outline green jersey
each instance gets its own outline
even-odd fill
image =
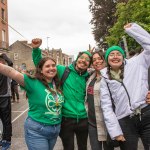
[[[26,75],[24,75],[24,81],[25,85],[24,88],[26,92],[28,97],[29,107],[28,116],[29,116],[34,120],[38,122],[43,123],[48,125],[52,125],[61,123],[62,113],[61,113],[63,102],[64,104],[64,99],[63,95],[57,92],[56,96],[55,94],[54,96],[45,86],[42,82],[36,79],[31,78]],[[52,89],[53,88],[53,84],[51,83],[49,83],[49,85]]]

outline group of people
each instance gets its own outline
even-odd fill
[[[148,92],[148,69],[150,65],[150,34],[145,31],[142,27],[134,23],[130,23],[124,26],[126,33],[135,39],[144,49],[138,56],[126,60],[126,53],[120,46],[113,46],[107,49],[104,56],[103,51],[96,51],[92,53],[88,51],[80,52],[75,61],[69,66],[56,65],[56,61],[50,57],[42,57],[40,46],[43,40],[39,39],[32,39],[32,45],[33,49],[32,53],[33,61],[36,67],[36,70],[34,75],[23,74],[8,66],[3,63],[0,63],[0,73],[3,75],[15,80],[26,92],[28,98],[29,108],[28,115],[24,125],[26,143],[29,150],[52,150],[56,142],[58,135],[61,138],[64,150],[74,150],[74,136],[76,136],[77,142],[78,150],[87,150],[87,139],[89,134],[91,149],[94,150],[114,150],[114,143],[117,143],[121,150],[137,150],[138,146],[138,139],[141,138],[145,150],[149,150],[150,146],[150,92]],[[95,71],[88,72],[87,69],[92,65]],[[64,76],[66,75],[66,69],[68,73],[64,81]],[[5,137],[2,141],[8,141]]]

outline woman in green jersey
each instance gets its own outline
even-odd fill
[[[52,150],[56,142],[58,135],[59,135],[61,119],[62,115],[61,114],[61,109],[64,102],[64,99],[61,91],[59,87],[59,82],[57,77],[57,73],[56,64],[55,60],[49,57],[45,57],[40,61],[36,68],[36,72],[33,78],[25,74],[24,75],[21,73],[10,67],[3,64],[0,64],[0,73],[9,77],[15,80],[23,87],[26,92],[28,99],[29,107],[28,116],[26,120],[24,125],[25,133],[25,138],[27,146],[29,150]]]

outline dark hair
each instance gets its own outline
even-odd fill
[[[93,62],[93,55],[98,54],[101,58],[101,60],[102,58],[104,62],[105,61],[104,56],[104,54],[102,50],[99,50],[92,53],[92,64]]]
[[[56,92],[50,88],[46,80],[45,79],[45,78],[41,72],[44,64],[45,64],[46,61],[51,60],[56,63],[56,62],[53,58],[49,57],[45,57],[43,58],[42,58],[40,62],[38,64],[36,68],[36,70],[34,76],[30,76],[32,75],[27,74],[29,77],[34,78],[39,80],[45,85],[48,90],[54,94],[56,94]],[[63,93],[62,92],[60,88],[60,84],[57,74],[56,74],[54,78],[53,79],[54,83],[55,82],[57,92]]]

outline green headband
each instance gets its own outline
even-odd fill
[[[109,54],[113,51],[119,51],[123,56],[123,58],[126,58],[126,56],[125,52],[121,47],[117,46],[113,46],[111,47],[110,47],[106,50],[105,55],[105,60],[108,64],[108,58]]]

